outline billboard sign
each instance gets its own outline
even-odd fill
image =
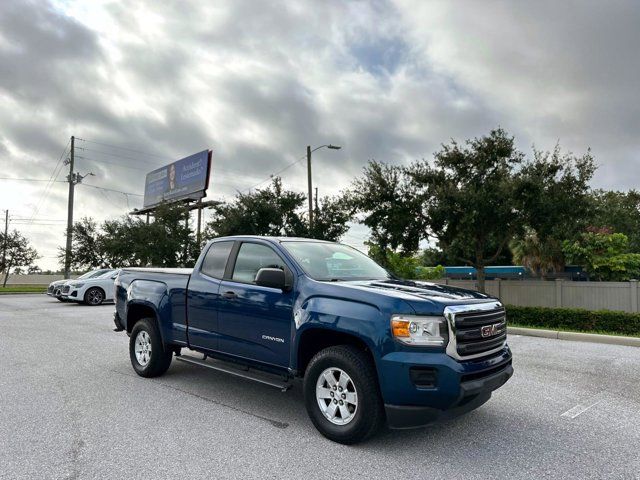
[[[163,202],[172,202],[187,199],[196,200],[205,196],[205,192],[208,187],[208,182],[211,164],[211,150],[205,150],[182,159],[148,173],[146,177],[143,208],[153,207]]]

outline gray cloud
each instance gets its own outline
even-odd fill
[[[86,183],[127,192],[141,193],[146,171],[201,149],[215,150],[210,197],[223,198],[250,187],[303,156],[307,145],[342,144],[341,151],[320,150],[314,154],[314,180],[322,195],[338,193],[370,158],[400,164],[431,156],[444,141],[481,135],[498,124],[515,134],[521,148],[550,148],[557,142],[579,154],[591,146],[601,167],[593,184],[613,188],[633,188],[640,182],[639,143],[635,126],[639,111],[637,81],[640,65],[635,46],[639,43],[640,6],[633,2],[533,2],[504,3],[395,1],[265,2],[246,1],[208,2],[167,1],[91,2],[72,0],[61,2],[0,2],[0,161],[7,176],[48,178],[70,135],[162,156],[144,155],[78,140],[78,171],[96,173]],[[140,204],[140,198],[79,186],[75,216],[115,217]],[[21,215],[31,215],[43,193],[44,183],[4,182],[1,190],[2,204]],[[45,256],[52,257],[63,240],[63,228],[35,225],[25,229]],[[54,184],[37,217],[65,218],[65,184]],[[282,173],[286,185],[300,191],[307,189],[303,161]],[[356,244],[367,232],[356,227],[346,240]],[[42,265],[52,266],[56,262],[48,257]]]

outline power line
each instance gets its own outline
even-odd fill
[[[307,158],[306,155],[293,162],[282,169],[276,172],[269,175],[269,177],[244,190],[244,191],[248,191],[251,190],[265,182],[280,174],[286,170]]]
[[[45,186],[45,188],[42,195],[37,203],[31,216],[32,219],[38,214],[43,203],[45,199],[48,195],[53,184],[56,181],[59,174],[62,169],[62,160],[70,144],[71,140],[69,139],[65,146],[62,153],[59,158],[49,178],[49,182]]]
[[[0,177],[0,180],[8,180],[21,181],[42,182],[48,182],[52,180],[48,179],[38,179],[28,178],[8,177]],[[58,181],[58,183],[66,183],[68,182],[62,181]]]
[[[97,186],[85,183],[81,183],[80,185],[98,189],[108,191],[114,192],[126,195],[130,195],[139,197],[143,197],[145,195],[128,192]]]
[[[118,146],[111,144],[85,139],[79,138],[75,138],[81,141],[95,144],[113,148],[129,151],[146,155],[170,160],[172,158],[165,156],[156,154],[139,150]]]
[[[65,222],[66,220],[51,219],[45,218],[37,218],[32,221],[37,222]],[[12,223],[13,222],[19,222],[23,223],[25,222],[29,222],[32,220],[25,218],[11,218]]]
[[[125,168],[141,171],[147,171],[147,169],[126,165],[120,163],[112,162],[106,160],[100,159],[95,159],[95,158],[76,155],[76,158],[81,158],[79,159],[87,160],[98,163],[103,163],[120,167]]]
[[[85,151],[89,151],[109,156],[125,159],[131,160],[138,161],[154,165],[158,162],[154,162],[141,158],[122,155],[112,153],[94,149],[82,147],[78,147],[76,148]]]
[[[122,147],[111,144],[86,139],[76,138],[78,140],[90,143],[133,152],[157,157],[168,160],[173,160],[172,158],[126,147]],[[129,160],[144,162],[150,164],[154,163],[138,157],[133,157],[85,147],[76,147],[76,148],[114,157]],[[304,156],[288,165],[248,188],[243,189],[242,191],[247,191],[251,190],[274,177],[280,174],[306,158],[306,156]],[[142,171],[146,171],[146,169],[100,159],[89,157],[85,157],[76,155],[76,158],[80,158],[91,161],[100,162],[131,169]],[[245,172],[227,169],[214,166],[213,170],[217,172],[224,172],[237,175],[246,178]],[[216,182],[225,185],[236,186],[233,184],[222,182]]]

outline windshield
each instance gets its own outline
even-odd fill
[[[391,278],[388,272],[363,253],[349,246],[333,243],[310,242],[304,241],[285,241],[281,244],[296,259],[307,275],[316,280],[325,281],[356,280],[385,279]]]
[[[103,275],[108,272],[113,271],[109,269],[99,269],[101,270],[96,270],[88,272],[77,278],[80,279],[84,279],[95,278]]]

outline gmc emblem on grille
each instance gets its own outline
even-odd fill
[[[481,328],[481,336],[484,338],[496,335],[498,333],[499,329],[500,323],[495,324],[483,326]]]

